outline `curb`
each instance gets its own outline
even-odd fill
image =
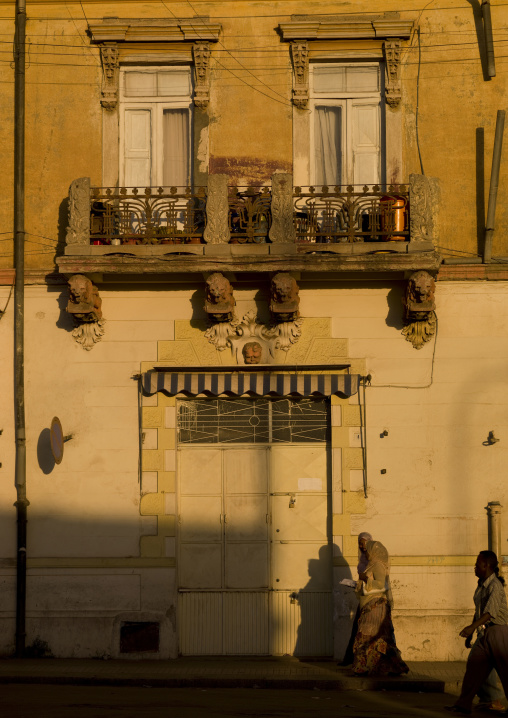
[[[37,684],[56,685],[142,687],[188,688],[237,688],[330,690],[345,691],[349,690],[366,691],[387,691],[433,693],[453,692],[457,690],[456,683],[445,684],[442,680],[426,680],[390,678],[386,679],[378,678],[356,678],[352,680],[343,679],[301,678],[292,679],[259,677],[255,678],[242,677],[234,678],[193,677],[169,678],[121,678],[97,676],[43,676],[7,675],[0,675],[0,684]],[[449,691],[448,686],[455,689]]]

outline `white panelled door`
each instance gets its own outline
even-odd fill
[[[178,546],[179,624],[180,653],[187,655],[279,655],[324,656],[332,654],[332,621],[331,588],[332,573],[329,476],[327,443],[285,443],[266,445],[180,445],[178,451],[179,517]]]

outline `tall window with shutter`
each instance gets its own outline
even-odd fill
[[[383,148],[381,125],[381,76],[379,63],[333,64],[311,64],[310,79],[311,105],[311,142],[313,146],[311,166],[311,183],[315,185],[371,185],[383,182],[382,169],[384,164],[382,160]]]
[[[127,187],[188,187],[192,181],[192,81],[189,67],[139,67],[124,69],[121,74],[120,183]]]

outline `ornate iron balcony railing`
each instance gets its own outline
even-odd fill
[[[228,188],[228,221],[231,238],[229,242],[233,244],[242,243],[264,243],[268,241],[268,235],[271,224],[271,191],[269,187],[256,187],[240,188],[233,186]]]
[[[208,204],[208,191],[206,187],[192,188],[90,188],[89,236],[91,244],[101,245],[160,244],[202,244],[210,241],[210,237],[204,238],[208,212],[212,211],[208,233],[215,232],[213,218],[216,212],[224,223],[223,238],[219,241],[233,244],[270,243],[270,230],[276,217],[280,227],[281,211],[287,219],[286,226],[294,225],[294,234],[290,240],[300,244],[410,241],[409,190],[407,185],[327,187],[288,187],[287,204],[269,187],[228,187],[224,186],[223,205]]]
[[[337,187],[296,187],[294,191],[294,220],[297,242],[308,243],[341,243],[403,241],[409,240],[409,193],[406,185],[391,185],[383,190],[380,185],[358,187],[350,185],[345,188]]]
[[[190,188],[171,187],[168,192],[163,187],[140,190],[136,188],[91,188],[90,209],[90,243],[100,245],[143,244],[201,244],[206,221],[206,188],[202,187],[193,192]]]

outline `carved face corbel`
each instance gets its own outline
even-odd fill
[[[411,342],[416,349],[420,349],[435,333],[436,327],[435,302],[434,298],[435,292],[435,280],[427,271],[421,270],[414,273],[409,277],[405,295],[403,299],[404,311],[404,322],[405,326],[402,332],[406,339]]]
[[[229,281],[223,274],[217,272],[210,275],[206,281],[206,291],[205,310],[209,318],[212,323],[218,323],[229,322],[233,320],[234,314],[235,300],[233,294],[233,289]]]
[[[300,301],[299,294],[299,288],[297,282],[289,273],[279,272],[271,279],[270,292],[271,298],[269,307],[272,319],[275,323],[295,321],[299,316],[299,305]]]
[[[104,322],[101,309],[102,301],[99,295],[97,287],[93,285],[92,281],[84,275],[78,274],[70,277],[68,281],[69,291],[69,298],[66,310],[73,318],[76,326],[72,333],[77,342],[82,345],[84,349],[90,350],[96,342],[100,341],[104,332]]]

